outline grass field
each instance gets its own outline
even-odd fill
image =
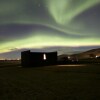
[[[4,64],[1,64],[2,67],[0,67],[0,100],[100,100],[100,65],[98,64],[90,65],[92,64],[80,66],[76,65],[76,66],[67,65],[69,66],[52,66],[33,68],[24,68],[20,67],[17,63],[13,62],[13,63],[10,67],[10,63],[8,68],[7,64],[6,63],[4,68]],[[15,65],[13,64],[15,63]]]

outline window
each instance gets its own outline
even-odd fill
[[[46,60],[46,54],[43,54],[43,59]]]

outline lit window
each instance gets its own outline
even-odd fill
[[[43,54],[43,59],[46,60],[46,54]]]
[[[96,58],[100,57],[96,55]]]

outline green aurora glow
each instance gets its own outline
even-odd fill
[[[0,34],[0,53],[11,51],[14,48],[20,49],[25,48],[40,48],[52,46],[92,46],[100,45],[100,23],[98,11],[97,12],[93,12],[95,8],[95,7],[100,6],[100,0],[7,0],[0,0],[0,25],[1,29]],[[18,29],[17,26],[13,28],[14,27],[10,27],[10,30],[9,27],[11,25],[22,25],[24,28],[24,25],[30,26],[31,24],[31,30],[29,27],[28,32],[25,28],[21,29]],[[10,31],[9,34],[6,32]],[[3,29],[1,28],[4,27]]]

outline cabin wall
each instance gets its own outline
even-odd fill
[[[31,60],[30,56],[30,52],[28,51],[24,51],[26,52],[21,52],[21,65],[25,67],[32,65],[30,63],[30,58]]]
[[[43,53],[39,52],[41,53],[37,52],[39,53],[35,52],[25,51],[26,52],[22,52],[21,55],[21,60],[22,66],[29,67],[33,66],[31,67],[41,66],[52,65],[57,64],[57,52],[47,52],[49,53],[45,52],[47,53],[43,52],[45,53],[41,52]],[[46,55],[46,59],[43,58],[44,53]]]

